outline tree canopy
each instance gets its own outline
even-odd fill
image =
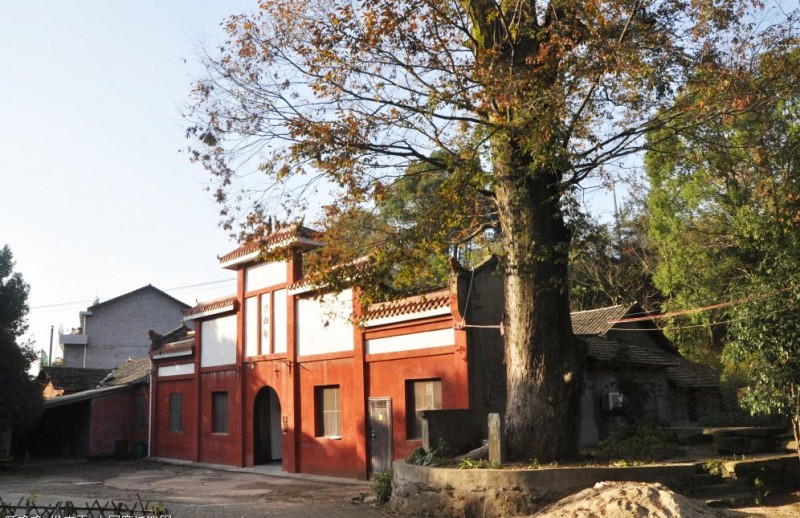
[[[701,358],[704,354],[749,385],[745,404],[757,413],[779,412],[793,420],[795,435],[800,434],[800,364],[796,361],[800,352],[800,319],[796,310],[800,296],[800,242],[797,237],[800,219],[800,115],[797,104],[800,97],[800,47],[762,54],[749,68],[737,71],[737,88],[750,99],[753,107],[745,116],[730,118],[722,117],[712,123],[695,126],[658,143],[648,155],[647,167],[652,186],[649,200],[652,217],[651,235],[662,259],[656,273],[656,282],[670,297],[670,309],[708,308],[692,318],[686,331],[675,331],[683,349]]]
[[[569,311],[568,254],[572,232],[565,217],[566,200],[578,184],[645,146],[644,135],[657,129],[678,129],[669,123],[677,118],[692,126],[715,117],[724,107],[715,100],[737,95],[723,74],[735,60],[748,60],[763,49],[782,45],[791,25],[782,32],[766,28],[748,0],[529,0],[273,0],[261,2],[256,14],[231,16],[225,24],[229,39],[206,58],[208,76],[196,82],[190,113],[191,157],[207,168],[217,182],[225,227],[242,223],[243,239],[256,239],[265,232],[265,214],[282,211],[290,217],[302,216],[317,200],[306,196],[324,178],[335,194],[322,212],[321,226],[332,236],[339,221],[374,205],[414,162],[446,175],[439,202],[416,215],[438,223],[420,226],[373,252],[373,272],[399,267],[392,248],[424,258],[488,231],[496,233],[505,285],[506,443],[511,458],[550,460],[577,454],[585,350],[572,335]],[[337,262],[348,243],[328,240],[324,256]],[[704,95],[680,95],[691,83]],[[365,286],[376,280],[366,273]]]
[[[13,425],[14,429],[24,430],[33,425],[41,414],[42,390],[27,372],[37,357],[30,344],[20,344],[16,341],[27,329],[25,318],[28,312],[27,298],[30,288],[24,281],[20,273],[13,271],[14,264],[11,250],[6,244],[0,251],[0,387],[0,430]]]

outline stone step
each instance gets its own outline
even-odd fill
[[[701,498],[705,504],[711,507],[730,507],[745,506],[754,504],[756,500],[756,495],[753,491],[747,492],[733,491],[728,493],[713,496],[706,498]]]

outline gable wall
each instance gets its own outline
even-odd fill
[[[129,358],[148,358],[150,343],[148,331],[153,329],[156,333],[164,334],[175,328],[182,318],[183,305],[152,290],[146,290],[92,309],[92,316],[87,316],[84,332],[88,337],[85,368],[114,368]],[[75,354],[68,354],[65,349],[65,366],[83,367],[82,347],[75,347],[80,351]]]

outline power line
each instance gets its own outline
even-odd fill
[[[80,306],[92,303],[95,299],[86,299],[78,301],[58,303],[35,306],[31,306],[29,310],[39,310],[48,309],[52,310],[58,308],[68,309],[72,306]],[[183,290],[193,288],[212,286],[235,282],[237,278],[232,278],[230,279],[218,280],[170,288],[161,291],[167,292]]]
[[[606,321],[610,324],[617,324],[644,321],[653,321],[661,319],[691,314],[732,306],[763,299],[780,293],[792,290],[797,289],[798,284],[771,292],[748,297],[741,298],[730,301],[722,302],[695,308],[691,308],[664,313],[633,317]]]

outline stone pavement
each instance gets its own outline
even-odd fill
[[[50,461],[35,461],[0,473],[0,499],[15,503],[34,496],[39,506],[69,501],[77,506],[110,501],[132,504],[139,498],[143,502],[153,504],[164,503],[171,516],[177,518],[234,518],[270,516],[292,518],[377,518],[386,516],[389,512],[380,506],[362,503],[363,497],[373,493],[369,482],[285,473],[277,466],[263,466],[241,469],[203,464],[167,463],[150,460],[124,461],[93,461],[61,459]]]

